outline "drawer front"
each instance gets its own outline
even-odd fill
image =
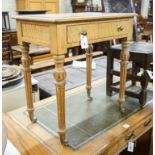
[[[134,130],[134,133],[136,137],[142,136],[141,135],[142,133],[150,129],[153,125],[153,119],[151,115],[150,117],[149,117],[143,121],[141,125],[137,128]]]
[[[117,35],[117,21],[112,21],[114,22],[103,22],[98,24],[98,38],[105,38],[112,37]]]
[[[128,34],[129,32],[129,21],[127,20],[123,20],[125,21],[119,21],[107,22],[99,23],[98,30],[98,38],[105,38],[118,36]]]
[[[121,136],[118,141],[106,150],[103,153],[102,151],[95,154],[100,155],[110,155],[119,154],[118,150],[119,151],[121,151],[126,148],[129,141],[133,138],[137,139],[138,138],[145,132],[147,132],[152,126],[153,121],[152,120],[152,116],[150,116],[144,120],[133,129],[132,128],[130,129]]]
[[[128,130],[128,132],[124,133],[116,143],[115,143],[111,146],[105,151],[104,152],[99,154],[100,155],[110,155],[119,154],[120,151],[121,153],[121,149],[125,146],[127,146],[128,140],[127,142],[126,137],[128,137],[128,136],[131,132],[131,130]]]
[[[119,141],[118,145],[120,149],[121,150],[122,150],[126,147],[127,147],[128,142],[133,138],[136,139],[140,137],[143,133],[149,130],[152,126],[152,116],[149,117],[143,121],[142,120],[141,124],[139,124],[136,128],[132,130],[132,129],[127,132],[127,134],[123,135],[122,139]]]
[[[114,21],[109,21],[101,22],[91,23],[75,25],[71,25],[67,26],[67,43],[75,43],[80,42],[80,34],[83,32],[87,32],[88,40],[93,40],[105,38],[109,39],[107,38],[128,34],[129,32],[129,26],[131,26],[131,24],[129,24],[129,20],[122,20],[120,21],[116,20],[112,20]]]

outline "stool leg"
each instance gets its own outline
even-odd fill
[[[36,122],[36,118],[34,118],[34,109],[33,102],[32,89],[31,74],[30,64],[29,53],[29,44],[24,42],[22,48],[22,57],[21,59],[23,67],[24,78],[25,84],[26,97],[27,101],[27,109],[29,116],[30,119],[32,123]]]
[[[120,82],[119,97],[118,101],[120,110],[122,112],[126,111],[125,110],[124,106],[125,102],[125,95],[126,81],[127,71],[127,67],[129,56],[128,47],[129,49],[129,42],[127,41],[123,41],[122,46],[122,50],[120,56],[121,63],[120,76]]]
[[[58,131],[60,138],[60,140],[63,145],[67,145],[67,142],[65,138],[66,134],[66,130],[65,115],[65,85],[66,73],[64,67],[64,60],[65,56],[63,55],[58,55],[60,56],[56,55],[58,56],[54,56],[55,67],[55,71],[54,71],[53,75],[56,81],[56,89],[57,105],[58,121],[58,127],[59,131]]]
[[[90,45],[89,46],[86,50],[86,73],[87,71],[86,76],[86,83],[87,95],[89,99],[93,99],[91,97],[91,84],[92,70],[92,57],[93,47],[94,46]]]
[[[147,99],[147,93],[148,79],[146,70],[144,70],[143,75],[141,77],[141,89],[139,101],[142,108],[146,103]]]
[[[106,80],[106,94],[107,96],[111,96],[112,94],[111,85],[112,87],[113,79],[113,74],[111,72],[113,69],[113,63],[114,59],[113,59],[111,51],[107,52],[107,65]]]
[[[133,77],[136,77],[137,73],[137,67],[136,62],[132,62],[132,73]],[[132,82],[132,86],[135,86],[136,84],[136,80],[133,79]]]

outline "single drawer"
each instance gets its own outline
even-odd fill
[[[124,20],[125,19],[121,20],[117,20],[105,21],[89,23],[76,25],[71,25],[67,26],[67,43],[71,44],[72,43],[76,43],[80,42],[80,35],[82,32],[86,32],[87,34],[88,40],[95,40],[104,38],[108,38],[106,39],[113,37],[128,34],[129,32],[129,26],[133,27],[131,26],[133,25],[129,24],[129,20]]]

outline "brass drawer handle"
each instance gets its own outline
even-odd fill
[[[144,123],[144,127],[146,127],[151,123],[152,119],[150,119]]]
[[[132,133],[125,138],[125,140],[126,140],[128,141],[137,137],[135,135],[133,131]]]
[[[82,31],[81,34],[82,35],[86,36],[87,35],[87,31]]]
[[[118,27],[117,28],[118,33],[119,32],[124,30],[125,29],[121,26],[120,26]]]

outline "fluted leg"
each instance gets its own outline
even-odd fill
[[[86,76],[86,83],[87,95],[89,99],[93,99],[91,97],[91,84],[92,70],[92,57],[93,47],[94,46],[90,45],[89,46],[86,50],[86,73],[87,71]]]
[[[21,59],[23,67],[24,78],[25,84],[26,97],[27,101],[27,109],[29,116],[30,119],[32,123],[36,122],[36,118],[34,118],[34,110],[33,101],[32,90],[31,75],[30,63],[29,52],[29,44],[27,43],[23,43],[22,50],[22,57]]]
[[[59,132],[58,130],[59,134],[61,143],[65,145],[66,143],[65,137],[66,133],[66,129],[65,116],[65,85],[66,73],[64,67],[64,60],[65,56],[63,55],[59,55],[61,56],[54,56],[55,65],[55,69],[54,74],[53,74],[56,81],[56,90],[57,104],[58,120],[58,124]]]
[[[127,41],[123,41],[122,45],[122,49],[120,57],[121,62],[120,77],[120,85],[119,94],[119,98],[118,100],[120,109],[123,113],[125,110],[125,106],[124,108],[125,104],[125,95],[126,81],[127,67],[129,56],[128,47],[129,49],[129,42]]]

